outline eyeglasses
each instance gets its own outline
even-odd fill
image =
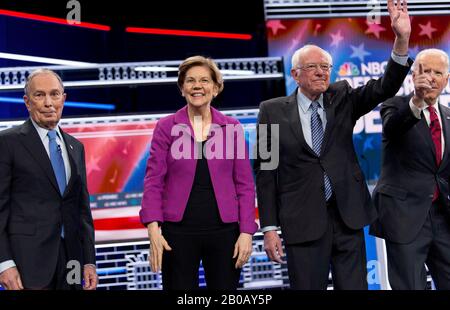
[[[32,98],[36,101],[44,101],[47,95],[45,92],[37,92],[33,94],[32,93]],[[51,91],[49,95],[52,101],[53,100],[59,100],[62,98],[63,94],[61,91]]]
[[[319,64],[311,63],[310,64],[306,64],[302,66],[297,67],[297,69],[302,69],[302,70],[310,72],[311,71],[316,71],[320,68],[321,70],[325,72],[329,72],[332,68],[332,65],[330,64],[323,63]]]

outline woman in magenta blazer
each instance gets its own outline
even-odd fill
[[[175,113],[159,120],[154,131],[144,183],[144,192],[140,214],[141,221],[148,229],[150,244],[149,259],[152,271],[156,272],[161,269],[164,289],[198,289],[198,268],[201,261],[205,271],[206,284],[209,289],[237,289],[241,268],[248,260],[252,251],[252,236],[258,228],[255,222],[255,197],[254,182],[245,141],[243,130],[238,121],[223,114],[211,107],[211,102],[223,89],[223,80],[219,69],[212,60],[201,56],[194,56],[185,60],[179,67],[178,85],[187,102],[186,106]]]

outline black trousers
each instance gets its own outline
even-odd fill
[[[435,203],[433,203],[429,211],[424,225],[415,239],[411,242],[407,244],[400,244],[391,242],[386,240],[386,246],[388,262],[388,275],[390,284],[392,289],[407,290],[422,290],[426,289],[426,274],[425,263],[427,266],[437,289],[450,290],[450,222],[444,213],[443,206]]]
[[[57,263],[54,275],[51,281],[44,289],[53,290],[72,290],[76,289],[74,285],[69,285],[67,278],[68,271],[67,266],[67,253],[65,243],[65,239],[61,238],[58,255]]]
[[[332,276],[334,290],[368,290],[366,261],[365,242],[363,229],[353,230],[347,227],[342,220],[336,205],[335,200],[331,200],[327,205],[328,215],[328,223],[326,231],[320,239],[303,243],[290,245],[286,245],[288,271],[291,289],[300,290],[323,290],[327,289],[330,267]]]
[[[201,260],[204,270],[206,283],[208,289],[219,289],[236,290],[238,285],[241,269],[235,269],[236,259],[232,258],[235,244],[239,235],[239,229],[221,231],[189,234],[185,233],[171,232],[164,228],[164,223],[161,229],[164,237],[173,250],[163,252],[162,273],[163,288],[166,290],[193,290],[199,288],[199,276],[198,271]]]

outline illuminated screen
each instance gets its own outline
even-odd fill
[[[297,85],[290,75],[292,55],[297,49],[306,44],[316,44],[329,52],[333,59],[333,66],[331,74],[331,81],[346,79],[352,87],[362,86],[371,78],[378,78],[383,72],[391,53],[394,40],[394,35],[390,25],[389,17],[380,17],[380,24],[370,24],[365,17],[349,18],[329,18],[268,21],[266,25],[268,30],[269,56],[283,56],[286,86],[286,90],[289,95],[295,90]],[[360,163],[369,184],[375,184],[380,174],[381,137],[382,125],[378,107],[358,120],[354,129],[354,147],[360,158]],[[414,58],[419,51],[426,48],[440,48],[450,54],[450,26],[448,22],[449,16],[413,16],[409,55]],[[398,95],[408,95],[414,90],[411,75],[404,80],[403,87],[399,90]],[[448,84],[439,102],[448,106],[450,102],[450,87]]]
[[[365,17],[351,18],[330,18],[310,19],[270,20],[266,22],[269,47],[269,56],[283,57],[286,86],[286,90],[289,95],[296,89],[297,85],[290,75],[292,54],[299,48],[306,44],[316,44],[329,52],[333,59],[333,68],[331,74],[331,81],[346,79],[352,87],[362,86],[371,78],[378,78],[383,72],[391,53],[394,40],[394,35],[390,25],[389,17],[380,17],[380,23],[369,23]],[[379,177],[381,165],[381,135],[382,127],[379,109],[376,108],[358,120],[355,126],[353,139],[355,150],[359,157],[359,161],[370,189],[374,187]],[[427,48],[440,48],[450,54],[450,31],[449,16],[413,16],[409,55],[414,58],[420,50]],[[366,227],[365,231],[367,256],[369,273],[374,276],[378,260],[374,237],[368,235]],[[398,94],[407,95],[413,91],[412,78],[408,76]],[[450,101],[450,88],[448,84],[440,100],[442,104],[448,105]],[[369,289],[379,289],[378,285],[369,283]]]
[[[365,17],[345,18],[298,19],[270,21],[266,23],[268,32],[269,56],[283,57],[286,86],[286,90],[289,95],[295,90],[297,85],[290,75],[292,55],[297,49],[306,44],[315,44],[330,52],[333,59],[333,66],[331,74],[331,81],[346,79],[353,88],[363,85],[370,79],[379,77],[383,72],[391,53],[394,40],[394,35],[390,25],[389,17],[382,16],[379,24],[371,24]],[[381,160],[381,137],[382,125],[378,107],[358,120],[354,129],[354,143],[355,149],[359,156],[360,163],[369,185],[375,184],[379,177]],[[419,51],[426,48],[440,48],[450,54],[450,26],[448,22],[449,16],[412,16],[412,30],[409,55],[414,58]],[[402,87],[397,95],[407,95],[413,91],[413,86],[411,74],[405,80]],[[450,87],[448,84],[439,102],[448,106],[450,99]]]

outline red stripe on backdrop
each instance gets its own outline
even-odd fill
[[[106,31],[110,31],[110,27],[105,25],[95,24],[93,23],[81,22],[78,24],[69,24],[66,19],[52,17],[34,14],[13,11],[0,9],[0,15],[26,19],[31,20],[46,22],[54,23],[68,26],[72,26],[91,29]]]
[[[137,229],[141,228],[144,229],[144,226],[142,225],[138,216],[134,217],[122,217],[112,218],[94,219],[94,224],[95,230],[120,230],[133,229]]]
[[[248,34],[225,33],[219,32],[206,32],[200,31],[178,30],[170,29],[148,28],[130,27],[126,27],[126,32],[133,33],[147,34],[164,35],[168,35],[198,37],[213,38],[230,39],[247,40],[251,40],[252,36]]]

